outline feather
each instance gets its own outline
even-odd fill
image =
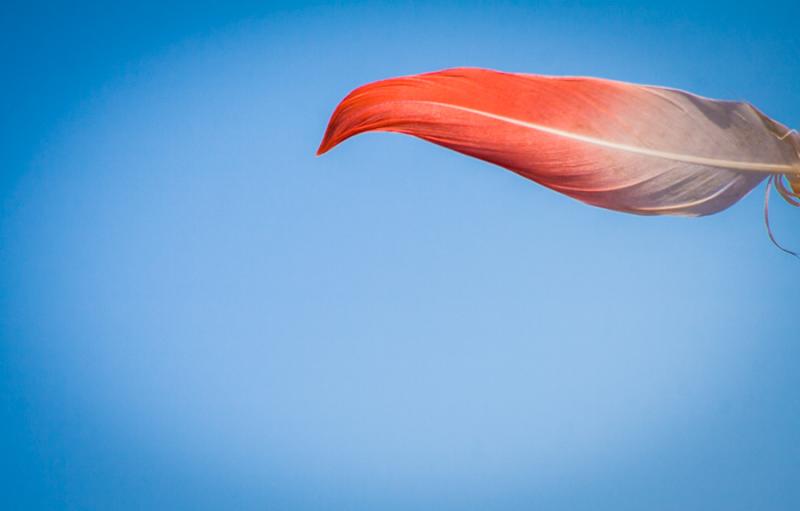
[[[785,176],[791,186],[781,188],[796,200],[800,189],[800,136],[747,103],[712,100],[678,90],[592,78],[543,76],[500,72],[475,68],[459,68],[374,82],[354,90],[336,107],[318,151],[321,155],[348,138],[370,130],[404,133],[504,167],[540,184],[591,205],[635,214],[699,216],[715,213],[729,207],[769,176]]]

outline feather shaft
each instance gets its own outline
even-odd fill
[[[441,103],[429,102],[445,108],[451,108],[479,115],[524,127],[590,144],[626,152],[670,160],[682,163],[690,163],[727,169],[770,174],[780,173],[785,174],[800,174],[800,165],[774,164],[717,159],[650,149],[612,142],[600,139],[519,120],[473,109]]]

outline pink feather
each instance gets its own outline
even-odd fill
[[[332,116],[317,154],[322,154],[353,135],[369,131],[388,131],[408,134],[504,167],[536,182],[588,204],[636,214],[697,216],[715,213],[735,203],[768,176],[786,176],[792,190],[784,188],[795,199],[800,187],[800,136],[747,103],[712,100],[678,90],[592,78],[550,77],[468,68],[460,68],[375,82],[356,89],[339,104]]]

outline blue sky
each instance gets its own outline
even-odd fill
[[[400,135],[363,134],[318,159],[313,155],[331,111],[348,90],[375,79],[465,65],[543,74],[595,76],[682,88],[711,97],[748,100],[784,124],[800,127],[799,6],[793,3],[583,2],[274,4],[251,2],[172,4],[123,2],[112,7],[82,3],[6,5],[0,18],[2,113],[0,128],[0,500],[4,509],[599,509],[796,509],[800,504],[800,382],[796,292],[799,263],[770,245],[762,224],[763,187],[720,215],[697,219],[635,217],[588,207],[491,165]],[[772,217],[776,235],[789,247],[800,248],[798,213],[775,199]]]

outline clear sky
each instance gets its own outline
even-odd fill
[[[748,100],[784,124],[800,128],[800,5],[796,2],[575,2],[279,4],[248,2],[171,4],[142,1],[103,6],[84,3],[5,3],[0,11],[0,497],[1,509],[229,509],[790,510],[800,508],[800,342],[797,294],[800,263],[771,246],[762,226],[763,186],[721,215],[697,219],[637,217],[589,207],[498,168],[408,137],[388,134],[363,134],[319,158],[313,156],[333,107],[350,89],[372,80],[457,66],[560,75],[587,75],[682,88],[710,97]],[[775,199],[772,215],[775,233],[788,247],[800,248],[799,212]]]

